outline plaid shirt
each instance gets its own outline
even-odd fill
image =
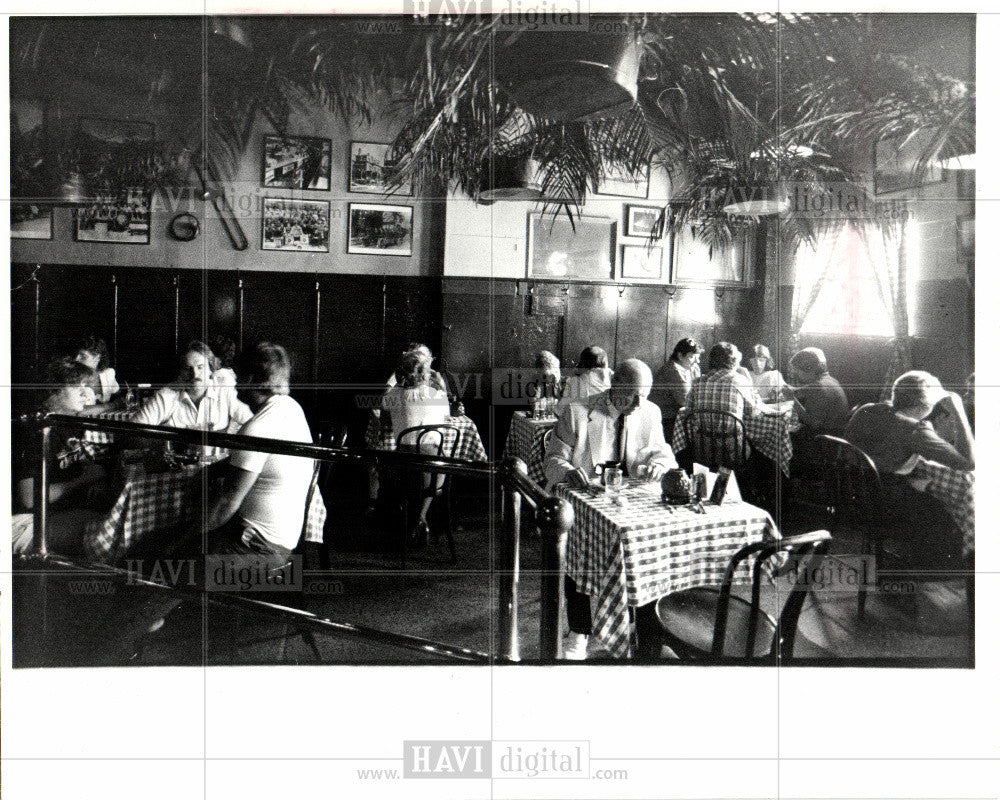
[[[693,381],[688,401],[688,407],[693,410],[701,410],[727,412],[745,420],[754,415],[761,401],[756,389],[748,382],[731,370],[720,369],[698,378]]]

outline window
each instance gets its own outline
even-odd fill
[[[802,322],[802,332],[893,337],[894,333],[892,318],[877,277],[888,273],[890,268],[887,260],[893,257],[890,249],[884,247],[880,236],[867,247],[862,233],[849,225],[822,238],[816,248],[804,243],[796,251],[796,307],[807,302],[802,296],[822,281],[815,300]]]

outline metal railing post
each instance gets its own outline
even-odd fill
[[[561,658],[562,648],[560,629],[563,600],[562,586],[567,538],[574,516],[572,508],[568,502],[560,498],[550,496],[540,503],[536,511],[537,524],[542,537],[542,561],[539,657],[544,662]]]
[[[34,512],[33,551],[38,555],[45,558],[48,554],[47,534],[49,485],[48,464],[51,454],[51,426],[45,426],[39,429],[40,449],[40,459],[33,486],[33,508]]]
[[[527,465],[519,459],[514,458],[504,461],[502,475],[503,515],[499,559],[499,585],[498,589],[499,607],[498,633],[499,637],[498,648],[500,655],[512,661],[520,661],[518,627],[518,591],[520,560],[520,544],[522,497],[511,481],[511,477],[515,472],[527,476]]]

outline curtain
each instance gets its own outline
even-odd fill
[[[825,256],[825,258],[803,258],[800,251],[796,252],[794,268],[794,282],[795,288],[792,301],[791,328],[789,344],[792,353],[799,349],[802,328],[810,311],[814,306],[831,268],[836,250],[835,244],[843,228],[837,227],[818,235],[814,253]]]
[[[908,313],[906,224],[904,220],[891,224],[868,228],[862,237],[868,257],[874,271],[879,296],[891,320],[893,328],[892,351],[881,395],[882,399],[888,399],[895,378],[912,368],[912,353]]]

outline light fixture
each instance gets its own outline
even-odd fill
[[[543,198],[543,193],[537,181],[539,166],[538,162],[526,156],[493,156],[483,160],[481,170],[482,180],[478,196],[479,202],[486,204],[494,201],[529,200],[537,200]]]
[[[723,213],[732,216],[756,217],[778,215],[790,209],[790,200],[784,187],[772,184],[764,186],[738,187],[731,191],[731,201],[722,208]]]
[[[505,86],[525,111],[540,117],[565,121],[581,121],[619,116],[631,109],[636,101],[642,42],[631,29],[620,35],[574,34],[554,34],[523,31],[512,43],[498,64],[498,71]]]

